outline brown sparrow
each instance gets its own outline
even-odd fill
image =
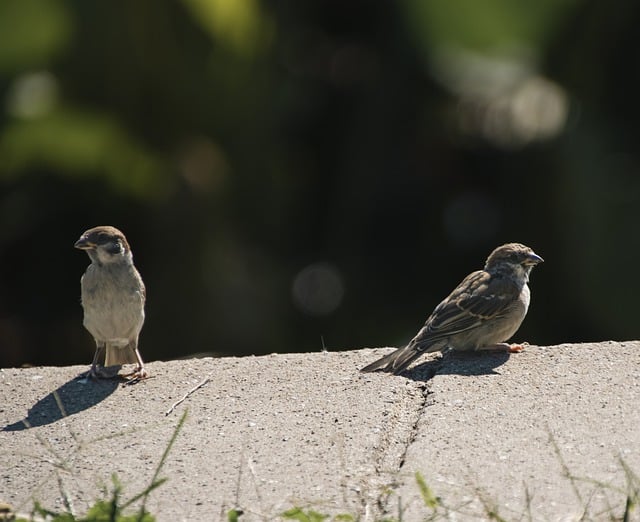
[[[75,244],[75,248],[85,250],[91,259],[91,263],[81,279],[81,300],[84,313],[83,324],[93,337],[96,343],[96,352],[88,375],[97,378],[108,378],[114,376],[114,372],[105,371],[106,367],[131,363],[137,363],[134,371],[127,375],[133,382],[148,376],[138,349],[138,338],[145,319],[144,309],[146,294],[145,287],[140,275],[133,263],[132,253],[124,234],[119,230],[111,226],[99,226],[86,231]],[[99,361],[105,353],[104,367],[100,367]]]
[[[524,348],[520,345],[510,345],[505,343],[519,328],[528,310],[530,299],[530,291],[527,284],[532,267],[544,261],[533,250],[519,243],[510,243],[498,247],[489,256],[483,269],[470,274],[433,311],[422,328],[408,344],[365,367],[360,371],[367,372],[378,370],[399,374],[421,355],[449,348],[455,350],[505,350],[511,352],[519,352]]]

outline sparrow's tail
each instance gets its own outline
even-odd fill
[[[418,348],[411,342],[410,344],[391,353],[375,361],[369,365],[361,369],[361,372],[371,372],[379,370],[390,373],[399,374],[403,372],[412,362],[425,352],[416,349]]]
[[[115,346],[107,343],[104,367],[116,365],[136,363],[137,361],[135,353],[130,344],[123,346]]]

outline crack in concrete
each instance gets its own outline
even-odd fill
[[[380,442],[374,458],[374,468],[380,492],[374,503],[378,516],[388,513],[391,491],[399,486],[398,478],[404,467],[409,449],[415,441],[419,434],[420,424],[430,403],[429,398],[431,394],[429,382],[438,372],[442,365],[442,356],[428,361],[410,372],[406,388],[393,403],[388,415],[386,424],[381,431]],[[419,399],[415,398],[419,393]]]
[[[443,358],[439,357],[429,361],[420,367],[416,368],[412,373],[412,377],[418,384],[418,388],[422,395],[422,400],[417,409],[417,415],[411,428],[409,437],[405,445],[398,467],[398,472],[402,471],[405,463],[407,454],[411,446],[415,441],[418,435],[420,422],[422,420],[429,405],[428,398],[430,394],[429,382],[439,371],[443,364]]]
[[[417,387],[421,391],[422,399],[418,408],[418,413],[413,424],[410,428],[408,439],[404,445],[404,449],[400,457],[398,468],[398,472],[401,472],[405,463],[407,454],[409,449],[416,439],[419,431],[419,425],[422,418],[428,405],[428,397],[430,394],[429,388],[426,382],[421,384]]]

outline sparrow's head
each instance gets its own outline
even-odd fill
[[[534,266],[543,262],[543,259],[539,256],[530,248],[519,243],[509,243],[498,247],[490,254],[486,262],[484,269],[491,273],[501,272],[511,274],[523,279],[526,282],[531,271]]]
[[[103,265],[125,261],[126,262],[132,262],[132,257],[131,250],[127,241],[123,233],[114,227],[110,226],[98,226],[85,231],[74,245],[74,247],[86,251],[92,262]]]

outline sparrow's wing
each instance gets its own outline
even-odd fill
[[[518,289],[511,281],[497,276],[491,276],[487,271],[476,271],[467,276],[449,296],[438,305],[426,322],[424,326],[411,342],[419,352],[424,350],[437,341],[450,336],[479,327],[487,320],[497,318],[504,314],[518,297]]]

